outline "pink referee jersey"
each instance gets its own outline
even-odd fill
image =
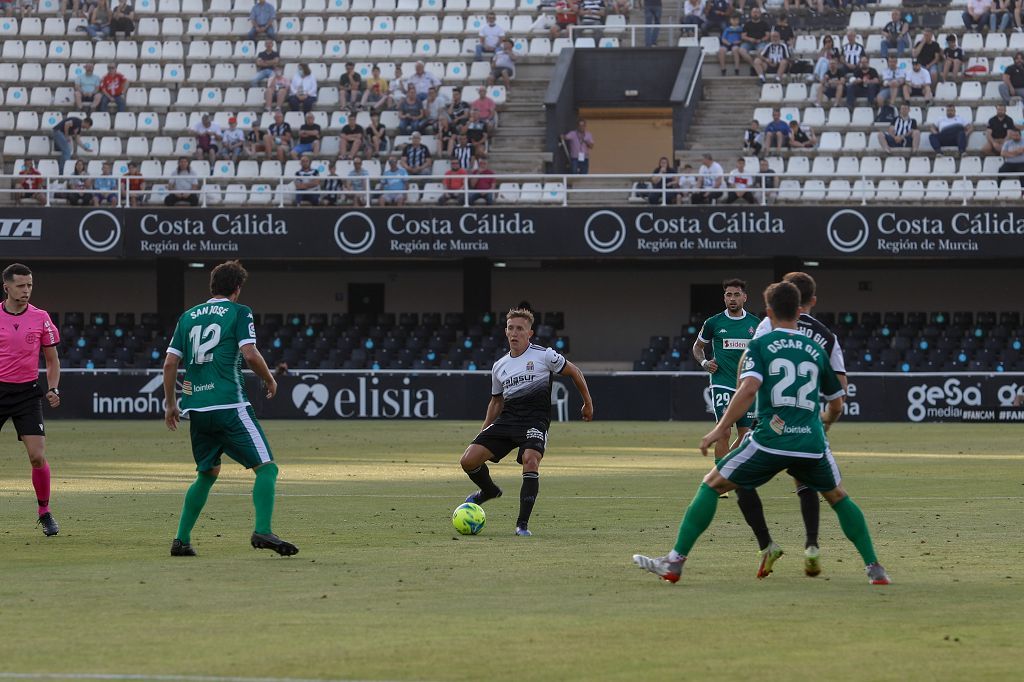
[[[23,313],[15,315],[7,311],[5,307],[0,306],[0,382],[9,383],[30,383],[38,380],[39,357],[42,348],[56,346],[60,340],[58,331],[51,321],[48,313],[30,304]]]

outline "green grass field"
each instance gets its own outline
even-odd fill
[[[529,540],[512,536],[520,477],[514,461],[491,467],[506,496],[487,505],[487,525],[480,537],[457,537],[448,521],[451,511],[473,488],[456,463],[477,423],[266,422],[265,426],[281,469],[274,531],[302,547],[290,560],[249,548],[251,474],[228,462],[193,536],[198,559],[168,557],[184,490],[193,477],[186,430],[170,435],[159,422],[52,422],[49,427],[50,462],[54,472],[53,511],[63,527],[59,537],[45,539],[37,527],[27,461],[8,426],[0,445],[0,679],[33,672],[32,679],[82,679],[83,675],[185,676],[394,680],[607,680],[772,679],[847,680],[1020,680],[1024,623],[1024,459],[1016,426],[840,424],[831,435],[847,488],[868,517],[880,556],[896,584],[874,588],[826,504],[822,511],[823,576],[812,580],[802,575],[802,524],[790,481],[782,476],[761,489],[775,538],[788,550],[768,580],[756,581],[756,546],[733,500],[723,501],[711,529],[697,545],[677,586],[661,582],[630,564],[633,552],[662,554],[671,547],[682,512],[710,464],[693,446],[710,424],[662,423],[555,424]]]

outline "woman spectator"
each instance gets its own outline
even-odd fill
[[[368,152],[375,156],[387,151],[388,147],[388,138],[386,134],[386,128],[384,124],[380,122],[380,113],[376,111],[371,111],[370,116],[370,122],[365,129],[365,142]]]
[[[289,90],[290,83],[283,75],[282,67],[279,66],[274,68],[274,75],[268,79],[265,94],[265,111],[270,112],[273,108],[282,109]]]
[[[87,206],[92,204],[91,185],[91,180],[88,175],[86,168],[86,162],[80,159],[75,162],[74,170],[67,184],[68,190],[66,197],[69,204],[73,206]]]
[[[108,0],[99,0],[98,4],[91,12],[88,19],[88,23],[85,30],[93,41],[98,41],[108,36],[111,30],[112,14]]]
[[[648,202],[653,205],[675,204],[678,196],[671,191],[678,187],[675,177],[678,171],[669,163],[669,159],[663,156],[659,159],[658,166],[652,171],[652,175],[649,181],[651,190],[647,194]]]
[[[112,37],[116,38],[116,34],[123,33],[125,38],[130,38],[135,29],[135,16],[133,6],[129,4],[128,0],[119,0],[119,4],[113,10],[110,30]]]
[[[833,39],[830,35],[826,35],[822,41],[822,46],[819,52],[814,66],[813,77],[813,82],[820,82],[829,69],[831,58],[840,59],[841,55],[839,49],[835,47]]]
[[[288,101],[291,111],[301,110],[304,114],[310,112],[317,102],[318,87],[317,80],[312,74],[308,65],[301,62],[298,66],[298,71],[292,79],[290,86]]]

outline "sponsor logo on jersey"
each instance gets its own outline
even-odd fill
[[[526,364],[526,371],[530,372],[534,371],[534,365],[533,361],[528,361]]]
[[[212,381],[211,383],[197,385],[193,385],[192,389],[194,393],[209,391],[215,389],[215,385]]]
[[[193,395],[193,387],[191,381],[185,380],[182,385],[182,392],[186,395]]]
[[[723,350],[747,350],[749,343],[749,339],[733,339],[727,338],[722,340]]]
[[[526,439],[533,439],[542,441],[546,441],[546,436],[545,432],[535,428],[529,428],[526,433]]]
[[[784,433],[791,435],[797,434],[810,435],[812,432],[812,428],[809,426],[788,426],[784,428]]]
[[[769,423],[770,428],[779,435],[782,435],[786,431],[785,422],[780,416],[776,414],[772,418]]]
[[[755,363],[753,359],[748,356],[744,362],[743,371],[753,370],[755,366]]]
[[[746,332],[752,335],[754,334],[756,330],[755,327],[751,326],[750,326]]]

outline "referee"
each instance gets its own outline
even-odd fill
[[[19,438],[25,445],[32,468],[32,481],[38,504],[38,521],[47,537],[57,535],[60,528],[49,510],[50,492],[50,469],[45,456],[45,433],[41,399],[44,395],[52,408],[60,405],[59,389],[60,367],[56,347],[60,341],[58,332],[46,312],[29,304],[33,286],[32,271],[24,265],[15,263],[5,268],[2,274],[3,288],[6,298],[0,305],[0,430],[8,420],[12,421]],[[38,359],[40,351],[44,354],[46,369],[46,390],[39,383]]]

